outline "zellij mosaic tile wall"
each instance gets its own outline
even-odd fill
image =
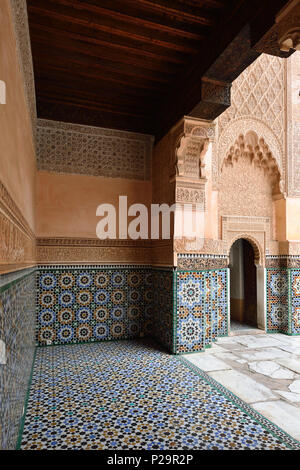
[[[181,353],[194,352],[203,350],[207,347],[211,346],[212,342],[216,340],[217,336],[226,336],[228,333],[228,316],[227,269],[221,269],[217,270],[189,271],[176,271],[176,320],[174,336],[175,346],[175,353]]]
[[[267,332],[279,332],[294,335],[300,334],[300,269],[284,268],[269,268],[267,271],[267,284],[266,288],[267,292]]]
[[[5,356],[2,360],[0,366],[0,449],[12,449],[16,446],[25,398],[27,391],[33,359],[34,352],[35,314],[35,272],[26,273],[25,275],[21,273],[17,279],[11,281],[11,275],[5,275],[1,276],[0,298],[0,339],[5,343]]]
[[[124,339],[129,339],[145,335],[145,327],[152,301],[151,268],[123,267],[107,267],[69,266],[63,267],[40,268],[37,277],[37,342],[41,345]]]
[[[37,343],[41,345],[50,344],[61,344],[134,338],[142,336],[152,336],[169,351],[178,354],[186,352],[202,350],[211,345],[217,337],[227,335],[228,325],[227,270],[177,271],[172,268],[126,267],[81,266],[55,267],[40,267],[37,278]]]

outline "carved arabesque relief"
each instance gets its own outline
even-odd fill
[[[277,194],[283,190],[283,183],[281,180],[281,174],[276,160],[273,156],[268,145],[262,136],[260,139],[254,131],[248,131],[245,136],[241,133],[230,148],[223,161],[221,168],[221,173],[225,165],[226,166],[233,166],[238,159],[242,158],[246,158],[250,160],[251,164],[255,167],[261,168],[268,177],[270,182],[273,194]]]
[[[272,156],[275,160],[281,176],[281,192],[285,192],[285,167],[282,148],[277,137],[268,125],[253,117],[249,117],[247,118],[240,118],[230,123],[222,133],[218,141],[217,149],[215,153],[213,168],[213,184],[215,189],[218,189],[221,170],[223,166],[223,161],[233,143],[237,141],[240,135],[247,135],[250,131],[263,138],[265,143],[267,143],[269,150],[272,154]]]
[[[245,135],[250,128],[258,135],[263,137],[268,144],[280,170],[283,182],[285,181],[286,167],[283,151],[285,145],[285,60],[278,57],[263,54],[250,65],[233,83],[231,91],[231,106],[217,118],[217,128],[218,138],[214,147],[212,164],[213,188],[218,190],[218,180],[222,161],[228,149],[241,133]]]
[[[28,20],[26,0],[10,0],[11,11],[15,30],[17,51],[20,65],[21,72],[23,76],[26,100],[30,115],[33,131],[35,133],[36,117],[37,116],[36,109],[36,105],[35,88],[33,66]]]
[[[153,140],[153,136],[109,129],[38,119],[37,124],[37,163],[40,170],[117,178],[123,178],[143,180],[149,180]]]
[[[228,258],[229,258],[232,245],[238,240],[241,239],[247,240],[249,242],[253,249],[254,255],[254,261],[256,265],[260,265],[264,264],[264,255],[265,251],[261,246],[261,245],[258,241],[253,235],[249,235],[248,233],[241,233],[233,237],[228,245],[227,254]]]
[[[183,177],[201,178],[205,178],[205,162],[204,158],[208,148],[209,140],[208,138],[198,137],[190,137],[182,136],[179,141],[176,150],[176,175]]]
[[[174,156],[171,157],[170,166],[170,173],[171,177],[178,176],[182,178],[203,179],[206,177],[205,164],[205,156],[208,148],[209,142],[213,141],[214,137],[214,125],[212,122],[199,120],[192,118],[184,117],[172,131],[174,146]]]

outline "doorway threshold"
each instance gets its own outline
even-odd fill
[[[231,321],[230,326],[230,336],[234,336],[251,334],[254,335],[259,334],[263,334],[266,332],[265,331],[254,326],[245,324],[246,323],[242,323],[235,321]]]

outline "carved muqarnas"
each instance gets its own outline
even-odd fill
[[[248,158],[254,166],[261,168],[268,177],[269,177],[273,194],[277,194],[282,192],[282,185],[281,174],[277,162],[269,148],[263,137],[258,138],[257,134],[253,131],[248,131],[246,135],[240,134],[233,146],[231,146],[223,162],[221,170],[222,171],[224,167],[229,165],[233,166],[236,161],[241,158]]]

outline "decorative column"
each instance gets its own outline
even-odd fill
[[[188,117],[184,117],[174,130],[174,159],[171,165],[171,171],[170,182],[173,186],[174,202],[180,204],[190,204],[193,211],[196,211],[196,206],[205,212],[205,188],[207,180],[206,175],[206,154],[208,149],[209,143],[213,141],[214,135],[214,123],[211,121],[206,121]],[[197,250],[197,240],[183,236],[181,239],[174,239],[173,244],[175,258],[177,252],[192,251]]]

